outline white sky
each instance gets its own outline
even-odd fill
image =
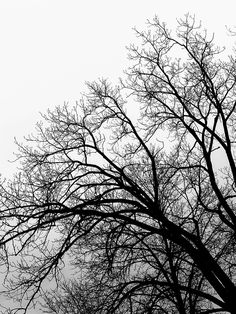
[[[49,108],[61,105],[66,101],[74,102],[80,98],[80,94],[84,89],[84,82],[102,77],[107,77],[113,80],[122,75],[122,71],[128,66],[125,47],[135,40],[133,26],[144,30],[146,19],[151,19],[156,14],[170,25],[174,23],[176,18],[181,17],[188,12],[195,14],[210,31],[215,31],[217,40],[223,45],[233,39],[225,36],[225,25],[232,26],[236,25],[234,1],[226,0],[222,1],[202,0],[195,1],[153,0],[83,0],[0,0],[0,145],[1,149],[0,160],[0,172],[5,176],[11,173],[14,167],[6,161],[13,158],[12,153],[17,150],[14,144],[14,136],[19,139],[33,131],[35,123],[39,120],[39,111],[44,112]]]
[[[186,12],[194,13],[210,30],[215,31],[223,44],[230,39],[225,37],[225,25],[236,25],[234,1],[198,1],[122,0],[117,1],[105,0],[0,0],[0,145],[1,149],[0,160],[0,173],[6,176],[14,170],[14,166],[6,161],[14,159],[12,153],[17,150],[14,144],[14,136],[19,139],[33,131],[36,121],[40,119],[39,113],[68,101],[73,102],[79,99],[86,80],[93,80],[99,77],[107,77],[114,79],[122,76],[122,72],[128,64],[126,57],[127,53],[125,47],[135,40],[134,32],[131,28],[135,26],[144,30],[146,20],[151,18],[156,14],[171,26],[177,17],[182,17]]]

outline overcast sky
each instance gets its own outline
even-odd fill
[[[203,23],[210,32],[215,32],[217,41],[223,45],[235,40],[226,36],[225,25],[236,26],[234,1],[222,1],[200,0],[196,1],[152,0],[83,0],[0,0],[0,106],[1,110],[0,119],[0,173],[6,176],[12,172],[14,167],[6,161],[13,158],[12,154],[16,149],[14,142],[14,137],[19,139],[33,131],[35,123],[40,119],[39,113],[68,101],[72,103],[80,98],[80,94],[84,89],[84,82],[94,80],[100,77],[108,77],[114,81],[122,75],[123,70],[127,67],[126,46],[135,41],[135,36],[132,27],[144,29],[146,20],[151,19],[156,14],[162,20],[167,22],[170,26],[174,25],[176,18],[181,17],[188,12],[195,14],[197,19],[201,19]]]
[[[223,44],[230,39],[225,37],[225,25],[232,26],[236,23],[234,1],[198,1],[122,0],[85,0],[0,0],[0,106],[1,110],[0,121],[0,141],[1,145],[0,164],[0,172],[5,176],[12,172],[13,166],[6,161],[13,158],[12,153],[17,150],[14,144],[14,137],[20,139],[32,131],[36,122],[40,119],[39,113],[68,101],[72,103],[80,98],[80,94],[84,89],[84,81],[97,79],[99,77],[108,77],[114,80],[120,76],[127,65],[126,53],[126,46],[135,40],[133,26],[144,30],[146,20],[157,14],[161,20],[166,21],[169,25],[173,25],[177,17],[182,17],[186,12],[194,13],[210,31],[214,31]]]

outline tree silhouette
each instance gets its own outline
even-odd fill
[[[11,182],[3,182],[1,186],[1,260],[6,269],[5,284],[10,294],[22,303],[11,312],[24,312],[37,301],[38,296],[45,295],[46,313],[215,313],[220,312],[235,313],[236,306],[235,265],[235,234],[236,228],[235,201],[236,165],[235,161],[236,119],[236,69],[234,56],[224,57],[223,52],[192,17],[188,15],[178,22],[178,27],[174,35],[156,18],[150,23],[147,31],[137,33],[141,41],[140,47],[131,46],[129,50],[131,65],[119,86],[113,87],[105,80],[87,84],[88,91],[73,109],[66,105],[44,114],[44,122],[38,124],[36,134],[28,138],[26,144],[18,144],[21,169]],[[74,267],[74,280],[63,281],[61,271],[67,262]],[[220,166],[216,159],[219,155],[221,159]]]

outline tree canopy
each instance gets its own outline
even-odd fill
[[[222,50],[193,17],[187,15],[179,21],[175,34],[156,18],[150,22],[146,31],[137,32],[141,45],[129,47],[130,66],[119,86],[113,86],[106,79],[87,84],[87,92],[75,106],[65,105],[43,115],[44,121],[38,124],[35,134],[28,137],[25,144],[18,143],[21,168],[12,181],[2,181],[0,195],[0,224],[1,263],[6,272],[4,284],[10,296],[20,303],[10,313],[24,313],[38,302],[45,313],[71,314],[80,313],[135,313],[139,314],[172,313],[235,313],[236,305],[235,266],[236,198],[236,171],[235,152],[236,130],[236,67],[234,55],[225,57]],[[63,274],[64,266],[72,274],[72,278]]]

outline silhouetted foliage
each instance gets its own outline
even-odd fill
[[[148,31],[137,32],[141,42],[140,47],[131,46],[129,50],[131,66],[120,86],[113,87],[105,80],[87,84],[88,91],[74,108],[66,105],[47,112],[43,123],[38,123],[36,135],[28,137],[26,144],[18,144],[21,169],[12,182],[3,182],[1,188],[1,260],[6,269],[5,284],[9,292],[22,304],[13,313],[27,310],[40,297],[44,297],[42,308],[47,313],[108,313],[178,313],[182,314],[227,312],[235,313],[236,305],[235,266],[235,241],[236,221],[235,202],[236,166],[235,159],[236,121],[236,68],[234,56],[224,57],[220,48],[215,46],[212,39],[188,14],[184,19],[179,20],[177,30],[174,35],[156,17],[149,25]],[[73,280],[62,274],[64,264],[73,276]]]

